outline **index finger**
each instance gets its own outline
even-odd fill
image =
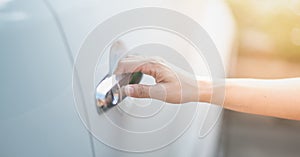
[[[114,74],[130,73],[137,72],[141,72],[148,75],[155,77],[156,69],[151,58],[147,58],[142,56],[129,55],[131,56],[127,56],[127,57],[120,60],[116,69],[114,72]]]

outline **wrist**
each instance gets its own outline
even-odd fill
[[[213,90],[212,83],[209,79],[199,79],[197,80],[198,88],[198,97],[199,95],[198,100],[200,102],[208,102],[208,104],[211,100]]]

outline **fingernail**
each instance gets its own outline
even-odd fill
[[[125,87],[125,93],[127,96],[131,96],[133,94],[134,90],[132,86],[128,85],[126,86]]]

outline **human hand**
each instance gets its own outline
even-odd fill
[[[140,56],[130,55],[125,58],[119,61],[117,69],[115,70],[115,74],[128,73],[137,72],[141,72],[147,75],[153,76],[157,84],[153,85],[133,84],[124,87],[124,91],[127,96],[139,98],[152,98],[164,101],[171,103],[177,103],[195,102],[199,101],[199,90],[197,81],[196,77],[175,66],[168,63],[161,58],[157,57],[147,57]]]

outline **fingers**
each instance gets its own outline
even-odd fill
[[[159,59],[153,58],[146,58],[142,56],[128,55],[128,56],[119,61],[118,66],[114,73],[117,74],[128,73],[139,72],[139,71],[145,74],[155,77],[157,72],[158,71],[161,69],[158,67],[160,63],[161,64]]]
[[[163,85],[151,85],[135,84],[131,84],[133,85],[128,85],[124,87],[124,91],[127,96],[138,98],[152,98],[161,100],[165,101],[166,97],[166,90]]]
[[[129,73],[135,72],[139,71],[142,66],[147,63],[147,62],[146,58],[145,58],[141,56],[128,55],[128,56],[120,60],[116,69],[114,73],[116,74]]]
[[[129,73],[137,72],[141,72],[147,75],[153,76],[155,79],[157,84],[153,85],[132,84],[124,87],[124,91],[127,96],[138,98],[151,98],[158,99],[164,101],[165,101],[166,97],[166,89],[165,89],[163,84],[162,84],[164,80],[167,81],[164,76],[171,76],[169,70],[165,64],[165,60],[155,57],[147,57],[130,55],[126,57],[119,61],[118,66],[114,73],[116,74]]]
[[[127,96],[139,98],[150,98],[150,89],[151,87],[147,85],[137,84],[133,84],[135,85],[129,85],[125,86],[124,91],[125,89],[125,93]]]

